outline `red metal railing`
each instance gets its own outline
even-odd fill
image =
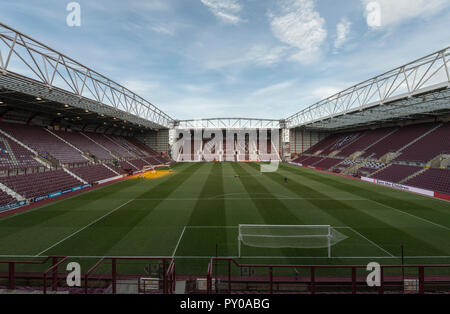
[[[51,271],[53,271],[52,282],[52,286],[54,290],[56,290],[58,273],[57,270],[58,265],[59,265],[66,260],[66,256],[49,256],[39,261],[27,260],[28,261],[21,260],[23,261],[16,260],[4,261],[0,261],[0,264],[8,264],[8,273],[7,271],[8,283],[7,288],[11,290],[16,289],[16,280],[17,274],[16,270],[18,265],[44,265],[48,263],[48,261],[52,261],[51,267],[42,274],[36,273],[36,278],[44,278],[44,293],[46,293],[46,286],[47,274]],[[63,261],[59,261],[62,257]]]
[[[164,293],[168,294],[172,294],[175,292],[176,282],[175,264],[173,259],[170,263],[166,273],[165,274],[164,282],[167,283],[167,287],[164,291]]]
[[[43,279],[43,293],[46,294],[47,292],[47,276],[49,272],[52,272],[52,289],[53,291],[57,291],[58,270],[58,266],[65,262],[68,258],[66,257],[63,258],[59,261],[58,262],[59,257],[52,257],[52,266],[46,270],[43,274],[44,278]]]
[[[352,294],[357,294],[359,286],[364,285],[368,287],[365,282],[366,277],[360,278],[357,277],[357,271],[366,270],[367,266],[347,265],[340,266],[336,265],[260,265],[240,264],[235,260],[231,258],[212,258],[208,264],[207,275],[207,294],[225,292],[223,293],[243,292],[238,289],[233,290],[232,285],[236,283],[240,284],[248,282],[252,280],[260,284],[268,284],[268,293],[272,294],[275,292],[274,285],[284,284],[291,285],[300,283],[307,285],[308,289],[305,293],[316,294],[318,288],[329,288],[325,293],[332,293],[338,291],[332,288],[338,288],[344,284],[349,286]],[[407,270],[414,270],[417,274],[413,276],[406,276],[409,278],[414,277],[418,282],[418,286],[417,293],[424,294],[426,285],[436,284],[444,286],[450,290],[450,265],[391,265],[385,266],[381,265],[380,280],[381,285],[377,289],[377,293],[383,294],[387,288],[396,288],[402,292],[404,288],[404,276],[388,277],[384,274],[389,271],[397,270],[403,273]],[[281,269],[304,270],[309,276],[302,276],[301,279],[289,277],[274,276],[274,271]],[[249,276],[233,276],[232,270],[232,266],[237,267],[242,273],[242,269],[254,269],[265,270],[266,275],[253,277]],[[329,270],[350,270],[349,275],[333,278],[336,283],[334,285],[327,281],[327,276],[319,276],[318,272]],[[446,276],[425,276],[425,269],[446,269]],[[220,275],[213,272],[217,267],[217,262],[225,262],[221,266],[226,267],[226,275]],[[219,278],[222,283],[222,291],[215,290],[213,286],[213,278],[217,286]]]
[[[112,293],[115,294],[117,293],[117,280],[119,277],[117,270],[117,266],[120,262],[125,261],[158,261],[162,262],[163,286],[163,293],[167,294],[170,293],[169,288],[169,281],[175,281],[175,271],[174,262],[172,258],[164,258],[142,257],[103,257],[92,266],[84,275],[84,284],[85,294],[88,294],[89,284],[89,278],[91,278],[93,273],[99,266],[103,264],[107,261],[111,261],[111,271],[110,276],[105,274],[104,278],[111,280],[112,289]],[[167,265],[169,262],[169,266],[170,274],[167,269]],[[133,276],[135,277],[140,278],[140,276]],[[173,283],[173,288],[175,285]]]

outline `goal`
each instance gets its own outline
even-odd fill
[[[241,245],[264,248],[301,248],[306,249],[327,248],[328,252],[328,257],[331,258],[331,247],[347,238],[346,236],[339,232],[329,225],[247,225],[239,224],[238,247],[238,253],[241,258]]]

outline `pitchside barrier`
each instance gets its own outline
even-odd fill
[[[57,292],[94,294],[109,293],[157,293],[172,294],[175,290],[175,266],[173,258],[145,257],[114,257],[92,258],[71,258],[63,256],[52,256],[43,258],[27,258],[13,259],[0,261],[0,289],[3,287],[10,290],[29,291],[40,291],[44,294]],[[82,269],[88,269],[80,274],[81,287],[68,287],[67,280],[68,273],[67,266],[71,262],[78,262]]]
[[[381,266],[380,279],[380,287],[369,287],[367,283],[367,277],[370,273],[365,266],[309,265],[266,265],[240,264],[233,258],[212,258],[207,268],[207,294],[251,293],[284,294],[298,293],[303,294],[317,294],[324,293],[328,294],[339,293],[349,294],[366,293],[413,293],[417,294],[432,293],[450,293],[450,265],[409,265]]]
[[[338,293],[352,294],[361,293],[450,293],[450,265],[407,265],[381,266],[379,287],[368,287],[366,280],[368,275],[367,266],[357,265],[284,265],[256,264],[240,264],[233,258],[212,258],[208,264],[206,279],[206,292],[210,294],[235,293],[265,293],[269,294],[282,293],[286,294],[297,293],[303,294]],[[135,293],[170,294],[175,293],[176,278],[174,258],[134,257],[77,258],[61,256],[33,257],[0,261],[0,289],[49,293],[77,293],[96,294]],[[67,265],[74,261],[79,262],[82,268],[88,270],[81,273],[81,287],[67,287]],[[195,276],[186,273],[178,278],[203,279],[200,283],[204,283],[205,277]],[[201,292],[199,287],[191,292]]]

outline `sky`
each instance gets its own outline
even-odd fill
[[[78,0],[81,10],[81,26],[69,27],[66,22],[70,0],[0,0],[0,21],[69,56],[130,89],[155,105],[175,119],[187,119],[233,117],[283,119],[318,101],[353,85],[450,45],[450,0],[194,0]]]

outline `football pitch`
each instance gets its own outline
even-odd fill
[[[175,257],[178,274],[192,274],[205,275],[210,257],[232,257],[242,263],[308,265],[364,265],[373,260],[385,265],[401,264],[402,246],[406,264],[450,264],[450,202],[420,196],[372,184],[284,164],[275,173],[261,173],[259,163],[185,163],[172,166],[173,174],[152,179],[132,178],[25,212],[0,219],[0,259],[37,258],[48,256],[66,256],[91,262],[104,256],[137,257]],[[239,224],[285,225],[329,225],[347,237],[331,248],[331,259],[327,254],[327,249],[302,249],[241,247],[241,258],[238,257],[238,228]]]

